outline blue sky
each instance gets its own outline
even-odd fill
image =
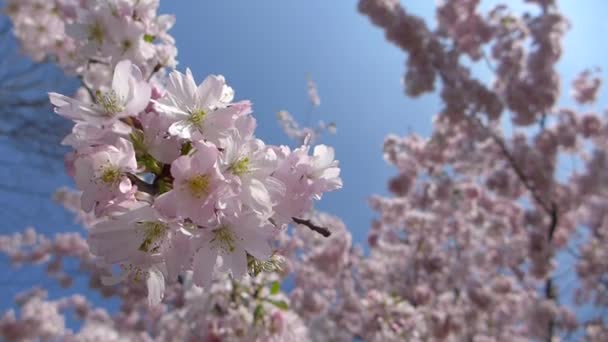
[[[436,95],[427,95],[417,99],[406,99],[400,82],[405,68],[405,55],[385,40],[382,32],[357,12],[355,0],[330,1],[326,0],[293,1],[277,0],[251,1],[175,1],[161,0],[161,13],[176,14],[178,22],[172,31],[179,49],[180,70],[190,67],[199,82],[208,74],[223,74],[236,92],[237,99],[250,99],[254,104],[254,114],[258,120],[258,136],[270,144],[290,144],[276,121],[276,111],[287,109],[303,122],[310,106],[306,95],[306,75],[310,75],[318,85],[322,104],[313,114],[312,120],[336,121],[338,129],[337,135],[324,137],[322,142],[335,147],[343,171],[344,189],[326,195],[317,207],[342,218],[353,233],[355,241],[364,243],[373,213],[368,207],[367,198],[372,194],[386,194],[386,181],[396,172],[382,160],[383,138],[389,133],[404,135],[410,130],[427,137],[430,131],[432,117],[439,108]],[[5,218],[0,225],[0,233],[17,231],[31,224],[48,234],[75,229],[70,217],[48,199],[56,188],[69,183],[60,165],[43,162],[35,167],[0,169],[0,176],[13,178],[15,183],[30,186],[41,195],[0,193],[0,205]],[[573,26],[566,39],[566,54],[559,65],[564,77],[564,95],[568,94],[569,82],[578,71],[590,66],[603,65],[608,58],[604,43],[608,34],[608,24],[604,21],[608,3],[604,0],[560,1],[564,11],[572,20]],[[0,310],[10,306],[14,293],[44,278],[39,273],[13,272],[4,267],[0,275],[0,283],[8,295],[0,297]],[[411,11],[428,17],[433,13],[434,1],[404,1]],[[4,140],[0,140],[0,150],[15,163],[25,156],[13,153]],[[51,282],[43,282],[55,292],[58,287]],[[481,71],[482,78],[490,76]]]

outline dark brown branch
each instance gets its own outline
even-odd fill
[[[551,205],[551,209],[550,213],[551,221],[549,228],[547,237],[549,245],[551,244],[554,234],[558,224],[558,212],[557,205],[553,202]],[[558,299],[557,296],[557,289],[555,285],[551,276],[549,276],[545,283],[545,297],[549,300],[553,301],[557,304]],[[555,319],[551,318],[548,324],[548,332],[546,341],[549,342],[553,341],[553,337],[555,334]]]
[[[501,151],[507,160],[513,170],[526,189],[529,191],[533,198],[545,211],[545,212],[551,216],[553,221],[553,210],[556,204],[552,203],[549,207],[544,200],[543,200],[534,187],[529,181],[523,170],[517,163],[514,157],[512,156],[503,140],[491,131],[490,133],[492,138],[496,144],[500,147]]]
[[[139,191],[147,193],[151,195],[155,195],[157,192],[154,186],[144,181],[138,177],[132,174],[127,174],[128,177],[134,185],[136,185]]]
[[[318,233],[324,237],[328,237],[331,236],[331,232],[328,228],[319,226],[313,223],[309,220],[302,219],[300,218],[292,217],[292,219],[295,223],[306,226],[307,227],[313,231],[317,233]]]
[[[148,75],[147,81],[149,82],[156,73],[161,70],[162,66],[163,68],[162,64],[158,63],[158,65],[157,63],[149,76]]]
[[[96,98],[94,91],[89,87],[85,83],[83,78],[79,76],[80,77],[78,77],[80,81],[83,88],[85,88],[91,98],[91,101],[95,102]]]

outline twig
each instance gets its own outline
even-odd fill
[[[148,75],[147,81],[149,82],[156,73],[161,70],[162,66],[159,62],[158,65],[157,63],[149,76]]]
[[[91,98],[91,101],[95,102],[96,100],[96,96],[93,90],[89,87],[86,84],[82,76],[80,76],[78,77],[83,88],[85,88]]]
[[[134,185],[136,185],[139,191],[147,193],[151,195],[155,195],[157,191],[156,192],[156,188],[153,185],[148,183],[144,181],[138,177],[132,174],[127,174],[128,177]]]
[[[295,223],[306,226],[307,227],[313,231],[318,233],[322,235],[323,237],[327,237],[331,236],[331,231],[327,228],[316,225],[309,220],[302,219],[300,218],[292,217],[292,219]]]

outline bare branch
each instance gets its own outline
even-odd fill
[[[153,195],[157,193],[156,189],[153,185],[148,183],[144,181],[138,177],[132,174],[127,174],[128,177],[134,185],[136,185],[139,191],[147,193],[151,195]]]
[[[319,226],[313,223],[309,220],[302,219],[300,218],[292,217],[292,219],[295,223],[306,226],[307,227],[313,231],[327,238],[327,237],[331,236],[331,232],[328,228]]]

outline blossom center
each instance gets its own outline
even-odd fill
[[[89,28],[89,40],[92,40],[100,44],[102,43],[105,35],[103,28],[99,23],[95,22]]]
[[[133,44],[133,42],[131,40],[125,39],[122,43],[123,52],[126,52],[132,48]]]
[[[100,91],[96,91],[96,102],[103,108],[105,112],[111,115],[121,112],[123,108],[115,91],[111,90],[103,93]]]
[[[154,252],[158,251],[159,247],[159,242],[164,236],[167,229],[167,226],[161,222],[157,221],[151,221],[147,222],[143,222],[139,223],[143,229],[144,238],[138,249],[143,252]]]
[[[228,253],[234,252],[236,246],[234,234],[232,232],[227,226],[221,226],[220,228],[213,231],[214,236],[210,241],[212,247],[221,249],[223,252]]]
[[[229,167],[229,169],[234,175],[239,176],[249,172],[250,161],[249,158],[245,157],[245,158],[240,159],[234,163]]]
[[[190,114],[189,121],[194,125],[198,127],[200,127],[202,124],[206,115],[206,111],[198,109],[200,110],[198,110],[192,111]]]
[[[110,184],[114,184],[118,182],[122,176],[120,169],[114,166],[110,166],[108,167],[107,167],[103,170],[100,178],[103,183]]]
[[[199,198],[208,194],[209,190],[210,182],[210,176],[203,174],[199,174],[187,180],[187,185],[188,189],[193,197]]]

